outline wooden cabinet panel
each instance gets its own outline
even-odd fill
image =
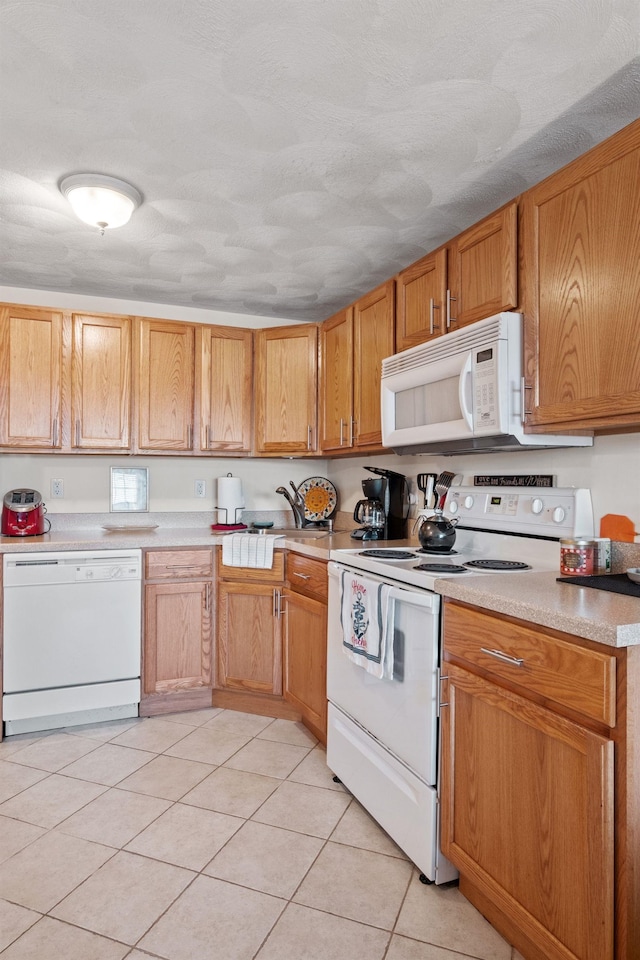
[[[447,603],[445,613],[447,652],[482,668],[495,676],[544,696],[549,703],[557,703],[598,722],[614,727],[616,707],[616,657],[547,635],[542,628],[500,620],[489,614]],[[508,663],[485,651],[495,651],[512,658],[514,662]]]
[[[204,578],[211,579],[213,574],[213,554],[211,549],[197,549],[195,550],[162,550],[156,551],[150,550],[145,553],[145,579],[159,579]]]
[[[253,331],[223,326],[206,326],[197,330],[200,346],[200,448],[204,451],[223,453],[247,453],[251,452],[253,340]]]
[[[256,450],[261,453],[309,453],[315,451],[317,442],[317,325],[305,325],[265,329],[256,332]]]
[[[323,451],[344,450],[353,446],[353,368],[354,364],[353,315],[353,307],[349,307],[324,322],[320,327],[320,443]]]
[[[526,362],[533,389],[533,409],[528,423],[593,427],[640,423],[640,351],[638,347],[638,307],[640,291],[640,120],[524,194],[523,211],[525,224],[526,315]]]
[[[447,250],[443,247],[421,259],[399,274],[396,279],[396,350],[401,351],[426,341],[445,332],[445,306],[447,291]]]
[[[300,595],[292,590],[286,592],[284,675],[284,697],[301,711],[303,721],[322,742],[326,743],[327,707],[326,679],[327,643],[327,602]]]
[[[23,448],[58,449],[61,445],[62,313],[53,311],[7,305],[0,308],[0,445]]]
[[[328,588],[327,565],[326,561],[314,559],[300,554],[289,552],[287,556],[287,579],[295,591],[315,597],[326,602],[328,597]]]
[[[271,568],[255,568],[228,566],[222,562],[222,547],[218,552],[218,577],[225,580],[245,582],[250,581],[258,581],[270,583],[280,583],[284,580],[285,560],[285,554],[283,550],[279,549],[274,550],[273,559],[273,564]]]
[[[455,238],[449,246],[449,282],[452,304],[447,300],[445,307],[444,328],[447,331],[518,306],[517,261],[517,204],[515,201],[485,218]]]
[[[613,960],[613,742],[450,663],[448,667],[447,707],[443,710],[442,791],[442,844],[445,855],[502,910],[539,949],[539,955],[555,960]]]
[[[380,405],[382,360],[394,353],[394,281],[390,280],[358,301],[354,307],[354,398],[355,444],[356,448],[382,445]]]
[[[72,449],[127,449],[130,445],[131,361],[131,320],[127,317],[74,314],[72,320],[71,439]]]
[[[247,584],[221,582],[219,586],[218,617],[218,661],[217,686],[228,689],[280,695],[282,691],[282,639],[281,620],[277,613],[279,598],[276,588],[268,584],[252,583]]]
[[[145,594],[144,694],[170,693],[197,687],[207,687],[211,685],[211,661],[212,657],[211,624],[212,582],[191,582],[147,584]]]
[[[194,401],[194,348],[195,334],[194,327],[188,324],[142,319],[140,324],[139,391],[139,423],[138,448],[144,450],[191,451],[193,446]]]

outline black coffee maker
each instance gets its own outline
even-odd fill
[[[352,538],[366,540],[392,540],[405,538],[409,506],[407,481],[404,476],[389,470],[369,466],[364,468],[376,475],[375,479],[369,477],[361,482],[365,499],[359,500],[354,511],[354,520],[362,525],[351,533]]]

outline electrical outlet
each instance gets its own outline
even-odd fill
[[[206,498],[206,480],[195,480],[194,489],[195,487],[195,498]]]
[[[64,483],[63,479],[51,479],[51,498],[64,498]]]

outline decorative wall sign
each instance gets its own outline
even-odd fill
[[[554,475],[475,475],[473,479],[475,486],[520,487],[554,487]]]

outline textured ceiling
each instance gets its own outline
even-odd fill
[[[640,114],[640,3],[627,0],[0,0],[0,283],[301,320],[323,319]],[[141,191],[145,200],[127,227],[101,234],[77,222],[56,186],[62,177],[87,170],[127,179]]]

